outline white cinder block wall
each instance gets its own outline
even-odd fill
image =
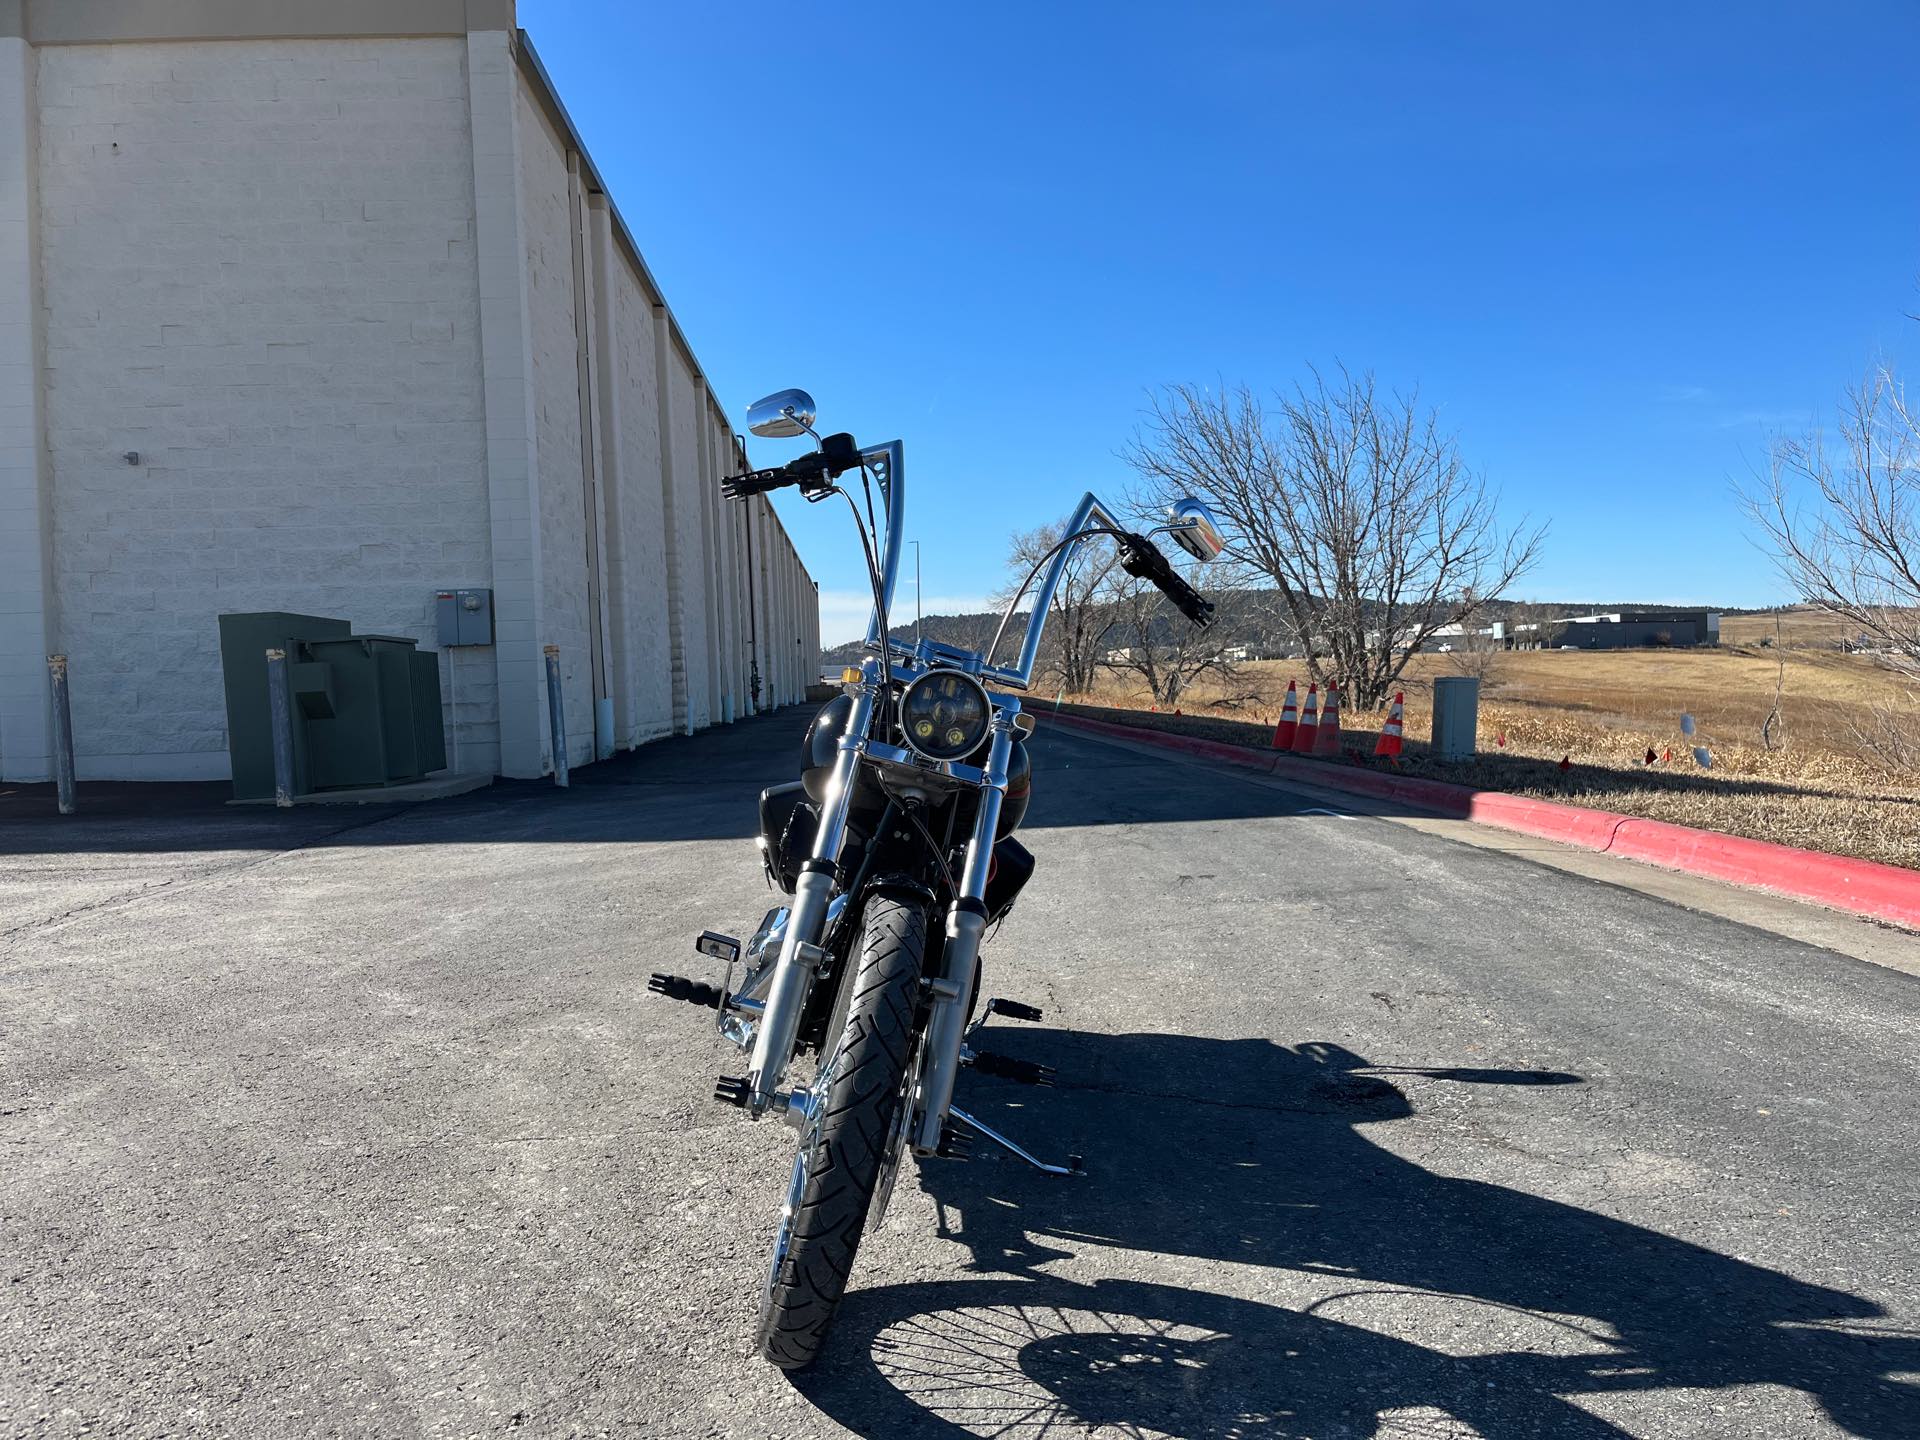
[[[350,618],[358,629],[433,639],[431,586],[489,583],[477,287],[472,257],[472,176],[461,43],[449,38],[48,46],[38,51],[44,395],[59,643],[70,655],[75,742],[81,776],[217,776],[226,774],[224,706],[216,614],[282,608]],[[461,685],[463,701],[484,706],[488,677],[478,672]]]
[[[813,589],[772,509],[719,504],[713,487],[736,459],[732,430],[511,17],[510,0],[392,0],[386,35],[349,34],[325,0],[266,8],[247,37],[209,29],[242,13],[214,0],[74,7],[0,4],[0,778],[34,780],[50,774],[45,654],[69,655],[77,769],[82,778],[220,778],[228,768],[217,614],[276,608],[342,617],[363,632],[413,635],[435,649],[434,591],[467,585],[495,590],[497,645],[446,651],[440,666],[451,756],[462,769],[535,776],[552,764],[541,648],[560,648],[570,762],[747,714],[757,665],[761,708],[799,698],[818,654]]]
[[[655,313],[635,276],[625,266],[614,268],[610,345],[602,352],[618,405],[617,417],[610,416],[619,474],[612,491],[618,498],[618,523],[613,532],[611,587],[618,619],[614,642],[619,691],[615,722],[624,744],[637,744],[671,734],[674,728],[672,661],[667,607],[661,600],[668,565],[663,492]]]
[[[51,532],[40,359],[41,348],[36,215],[38,113],[35,54],[22,37],[0,34],[0,777],[39,778],[52,772],[45,656],[53,647],[50,548]]]
[[[516,93],[523,235],[532,357],[538,479],[543,641],[558,645],[566,693],[566,725],[570,765],[593,759],[594,721],[588,603],[587,520],[581,445],[582,424],[575,315],[574,237],[565,142],[542,114],[525,84]]]

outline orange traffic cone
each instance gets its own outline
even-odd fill
[[[1339,758],[1342,753],[1339,716],[1339,698],[1337,684],[1330,682],[1327,691],[1315,738],[1313,753],[1317,756],[1328,758]]]
[[[1388,715],[1374,748],[1374,755],[1395,758],[1401,755],[1403,746],[1403,692],[1397,692],[1394,697]]]
[[[1282,711],[1273,736],[1271,747],[1277,750],[1290,750],[1294,742],[1298,726],[1298,711],[1296,693],[1296,682],[1290,678],[1284,699]]]
[[[1296,754],[1308,755],[1314,753],[1314,744],[1318,723],[1318,686],[1311,682],[1303,710],[1299,720],[1291,749]]]

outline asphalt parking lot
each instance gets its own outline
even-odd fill
[[[1089,1177],[1052,1181],[990,1153],[904,1177],[885,1228],[869,1240],[824,1362],[793,1381],[754,1360],[750,1330],[791,1139],[710,1102],[713,1076],[742,1068],[693,1010],[645,994],[650,970],[703,974],[689,942],[704,927],[746,933],[770,902],[750,844],[755,791],[788,775],[805,713],[795,709],[581,771],[569,792],[518,784],[411,810],[269,813],[116,802],[64,823],[0,805],[0,1434],[825,1436],[1572,1437],[1920,1437],[1919,979],[1637,893],[1337,808],[1287,789],[1043,730],[1028,837],[1040,872],[986,952],[987,988],[1046,1008],[994,1046],[1059,1067],[1051,1092],[969,1076],[963,1103],[1049,1157],[1085,1153]]]

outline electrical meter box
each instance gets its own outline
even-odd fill
[[[444,647],[493,645],[494,641],[492,589],[471,588],[436,591],[436,610],[439,646]]]

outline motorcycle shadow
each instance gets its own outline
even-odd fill
[[[1843,1433],[1880,1440],[1920,1434],[1920,1388],[1894,1377],[1920,1370],[1920,1332],[1889,1325],[1878,1304],[1581,1208],[1507,1187],[1437,1174],[1372,1142],[1363,1128],[1414,1114],[1398,1075],[1449,1085],[1568,1086],[1580,1078],[1549,1071],[1388,1070],[1336,1045],[1022,1030],[1017,1052],[1059,1065],[1060,1089],[1033,1105],[1034,1091],[976,1078],[960,1103],[1047,1155],[1086,1150],[1091,1176],[1057,1181],[995,1156],[921,1170],[945,1235],[966,1245],[979,1278],[850,1291],[822,1362],[795,1383],[834,1419],[863,1435],[1170,1435],[1237,1439],[1430,1433],[1435,1411],[1470,1425],[1487,1440],[1627,1434],[1569,1399],[1662,1391],[1773,1384],[1810,1395]],[[1193,1265],[1140,1264],[1141,1255],[1296,1271],[1289,1306],[1126,1278],[1083,1283],[1052,1273],[1059,1263],[1102,1249],[1095,1268],[1194,1274]]]

